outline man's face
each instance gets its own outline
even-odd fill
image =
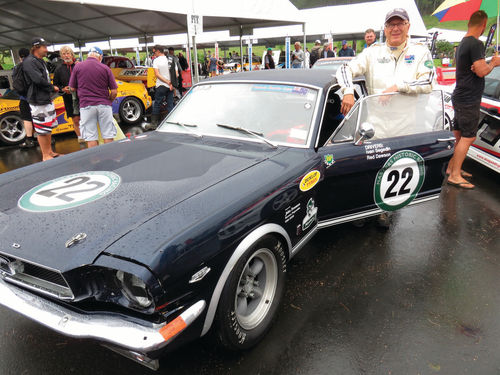
[[[298,51],[300,48],[300,44],[299,43],[295,43],[295,49]]]
[[[365,38],[364,38],[367,45],[369,46],[375,42],[376,37],[374,33],[372,32],[368,32],[370,33],[365,34]]]
[[[342,47],[342,49],[345,49],[343,50],[347,49],[348,45],[347,47],[347,44],[344,44]]]
[[[39,57],[46,57],[48,53],[48,49],[46,45],[42,45],[37,49]]]
[[[69,50],[65,50],[65,51],[61,53],[61,57],[65,63],[69,63],[73,62],[73,55]]]
[[[409,22],[398,17],[393,17],[386,22],[384,29],[385,35],[387,42],[387,44],[394,47],[399,46],[405,42],[407,38],[410,26]]]

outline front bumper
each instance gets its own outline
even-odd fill
[[[0,304],[17,312],[49,328],[68,336],[80,338],[89,338],[115,345],[135,352],[146,353],[160,349],[170,342],[192,323],[203,311],[206,305],[205,301],[201,300],[192,305],[168,324],[156,325],[145,321],[141,324],[116,316],[103,313],[97,314],[84,314],[75,312],[44,298],[10,284],[0,278]]]

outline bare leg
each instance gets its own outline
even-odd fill
[[[33,125],[31,121],[28,121],[24,120],[23,123],[24,123],[24,127],[26,132],[26,136],[29,137],[33,137]]]
[[[456,139],[455,145],[457,145],[461,138],[461,131],[459,130],[453,130],[453,133]],[[455,154],[453,154],[453,155],[449,162],[447,168],[446,173],[448,176],[451,172]]]
[[[53,158],[54,157],[53,152],[51,145],[51,134],[38,134],[38,140],[42,154],[42,160],[45,161]]]
[[[98,141],[87,141],[87,147],[90,148],[98,146]]]
[[[113,142],[113,139],[104,139],[104,142],[105,144]]]
[[[456,144],[453,158],[453,162],[451,166],[450,175],[447,181],[454,183],[464,183],[468,181],[463,178],[461,173],[462,171],[462,165],[464,161],[470,146],[476,138],[474,137],[469,138],[465,137],[461,137],[459,142]],[[464,187],[471,187],[475,186],[469,183],[464,185]]]
[[[74,130],[78,138],[81,138],[80,125],[80,116],[75,116],[71,119],[73,120],[73,124]]]

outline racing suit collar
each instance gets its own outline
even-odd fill
[[[409,38],[407,38],[405,42],[398,46],[394,47],[387,44],[386,45],[387,48],[392,55],[397,59],[400,57],[403,52],[409,45]]]

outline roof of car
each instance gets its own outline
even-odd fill
[[[232,81],[251,81],[296,84],[302,84],[314,86],[321,88],[329,88],[332,83],[336,83],[335,75],[328,71],[322,70],[300,69],[277,69],[275,70],[262,70],[249,72],[233,73],[223,75],[204,80],[199,83],[209,82]]]

